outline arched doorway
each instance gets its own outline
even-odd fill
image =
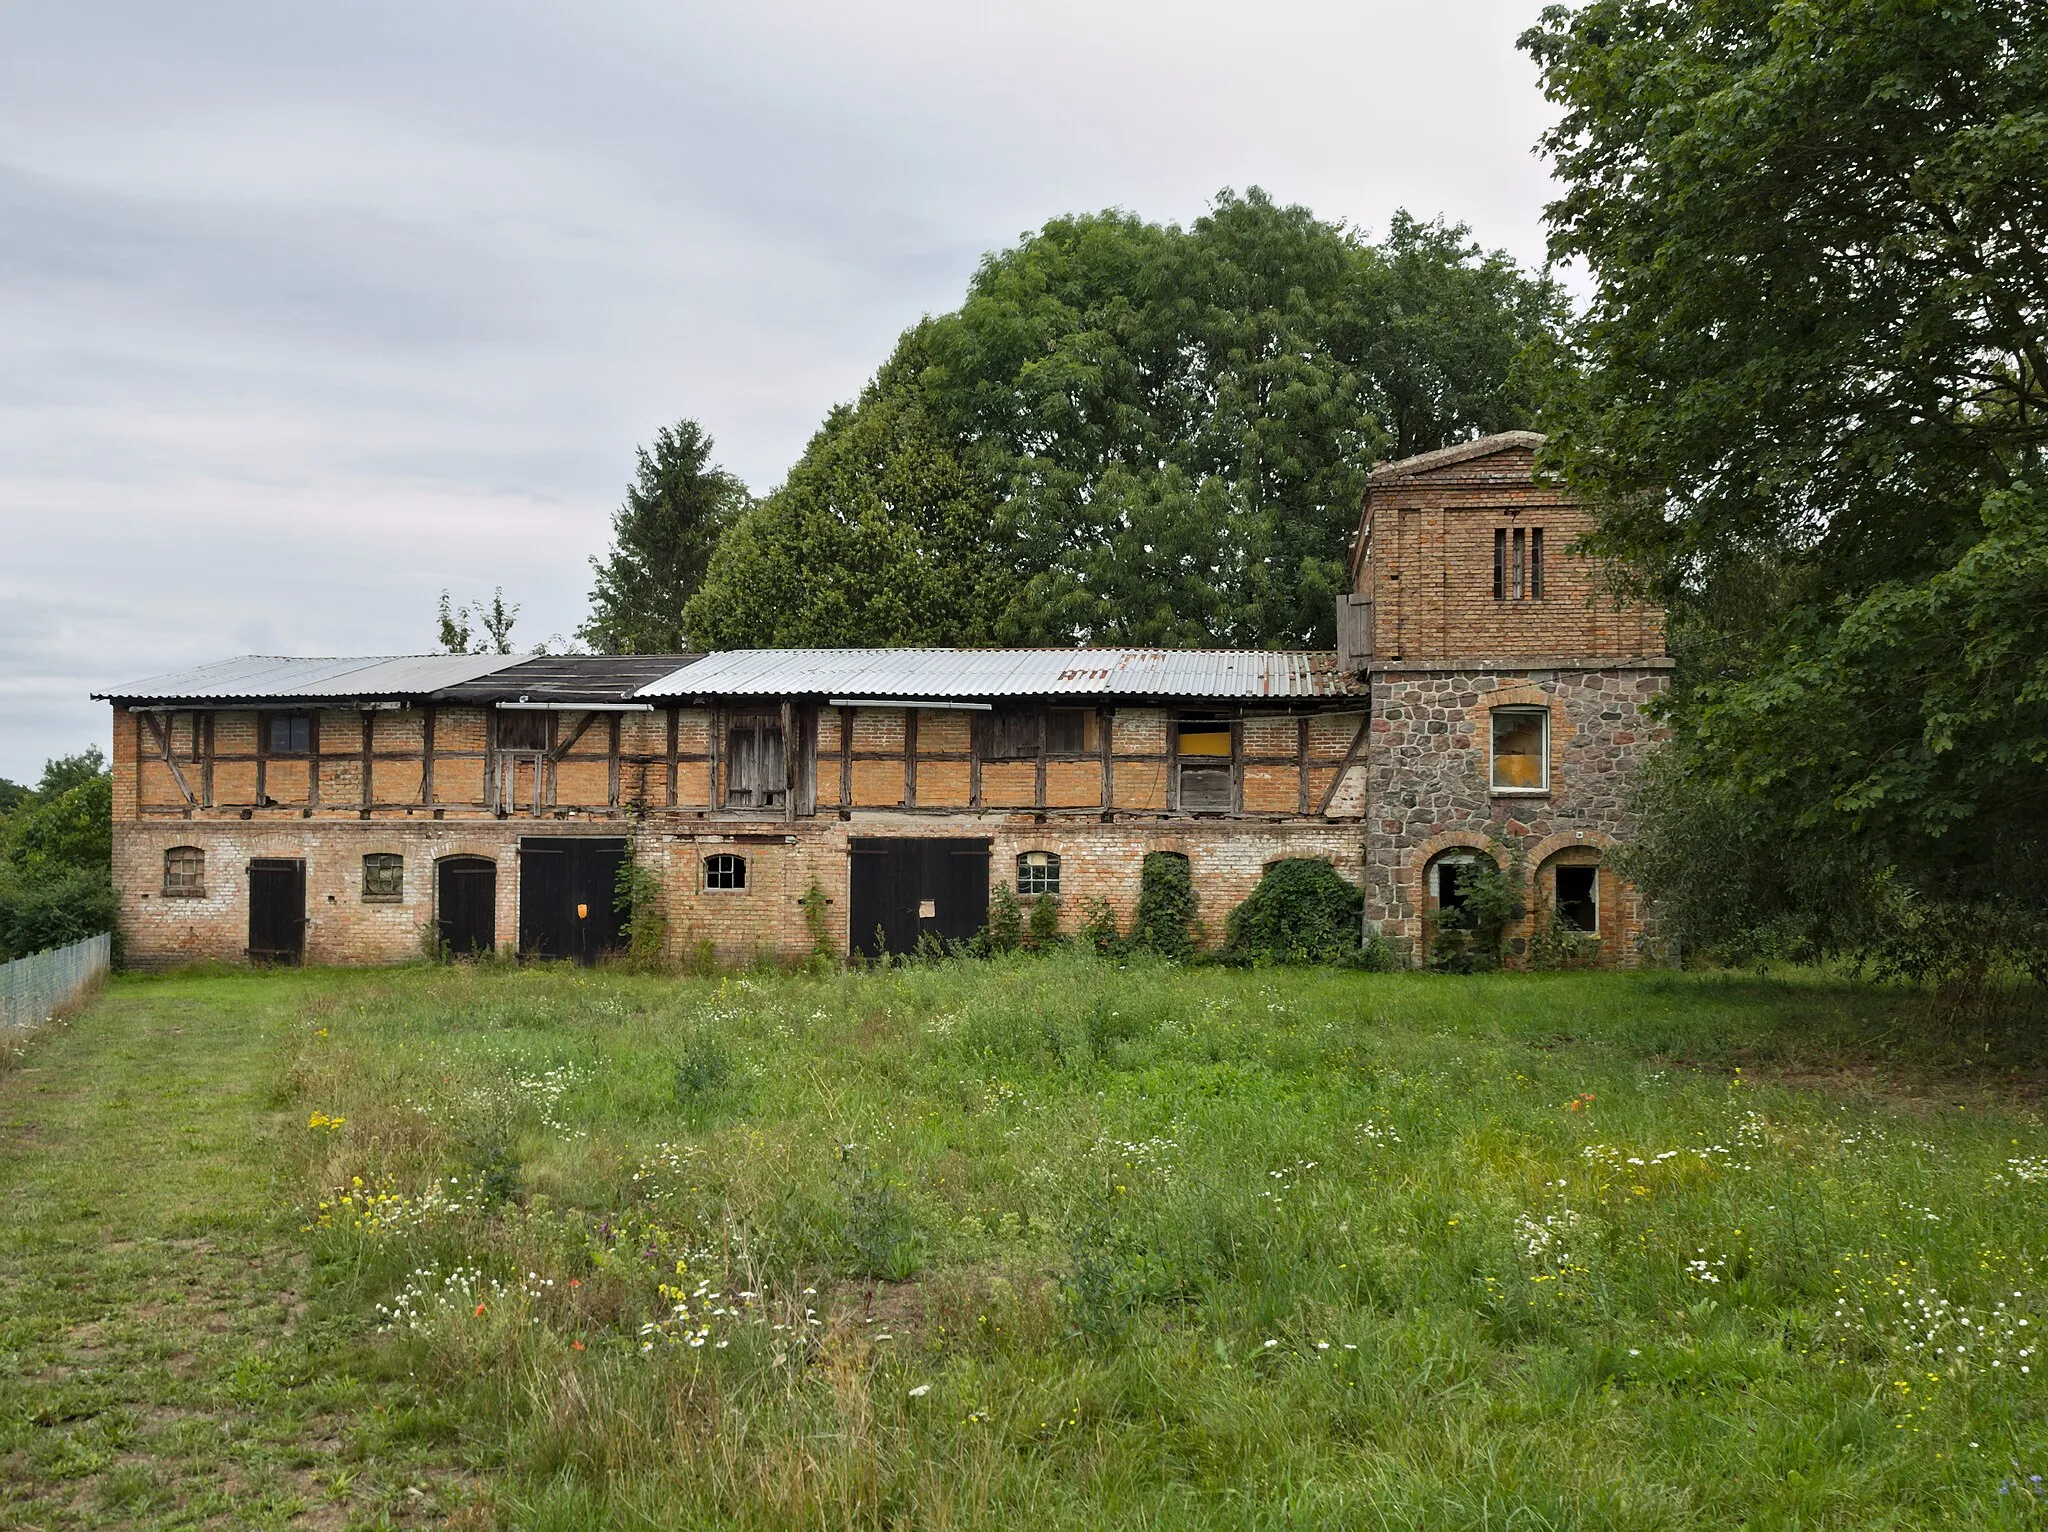
[[[1498,911],[1482,908],[1475,898],[1481,876],[1495,874],[1499,866],[1487,852],[1457,846],[1431,859],[1424,869],[1422,910],[1425,963],[1431,967],[1460,971],[1492,968],[1498,964],[1502,933]]]
[[[436,868],[436,932],[443,949],[453,956],[464,957],[493,952],[496,947],[496,861],[478,856],[450,856],[439,861]]]

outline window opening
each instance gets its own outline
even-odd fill
[[[1183,813],[1228,812],[1232,809],[1231,765],[1233,756],[1232,735],[1227,721],[1197,718],[1178,721],[1176,728],[1176,753],[1178,761],[1179,808]]]
[[[1507,533],[1506,528],[1496,528],[1494,542],[1493,596],[1496,601],[1506,599]]]
[[[1099,750],[1099,719],[1093,709],[1053,708],[1047,714],[1047,750],[1049,754],[1070,756],[1096,754]]]
[[[204,852],[200,847],[173,847],[165,852],[162,892],[166,897],[204,897]]]
[[[269,730],[268,753],[274,755],[307,754],[310,750],[311,738],[311,720],[309,714],[272,714],[268,720]]]
[[[1542,527],[1530,528],[1530,567],[1529,589],[1530,599],[1543,599],[1544,557],[1544,535]]]
[[[1019,895],[1058,895],[1060,891],[1060,859],[1057,854],[1045,851],[1032,851],[1019,855],[1017,866],[1017,891]]]
[[[1512,595],[1515,600],[1523,599],[1526,593],[1525,576],[1525,530],[1518,526],[1512,531]]]
[[[721,853],[708,856],[705,861],[705,887],[710,890],[742,891],[747,887],[746,858],[736,854]]]
[[[779,722],[766,718],[736,720],[728,732],[725,805],[729,807],[778,808],[786,802],[787,782],[783,735]]]
[[[391,853],[370,853],[363,857],[362,898],[366,901],[394,901],[403,897],[403,856]]]
[[[1462,911],[1466,906],[1481,859],[1475,854],[1455,854],[1443,857],[1430,864],[1428,871],[1428,891],[1440,911]]]
[[[982,756],[987,760],[1037,759],[1044,732],[1045,714],[1039,708],[1000,708],[985,717]]]
[[[1592,865],[1564,865],[1557,868],[1555,874],[1555,909],[1560,920],[1571,929],[1590,934],[1597,934],[1599,927],[1598,914],[1597,867]]]
[[[1524,708],[1500,708],[1493,710],[1491,726],[1492,746],[1491,786],[1497,791],[1539,791],[1548,789],[1548,738],[1549,714],[1546,709]]]

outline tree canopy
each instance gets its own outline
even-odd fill
[[[606,654],[683,653],[690,645],[682,614],[702,584],[718,539],[751,501],[744,483],[712,462],[713,440],[695,420],[684,419],[657,432],[652,449],[638,448],[637,474],[613,520],[613,546],[605,560],[591,560],[595,574],[590,615],[577,634],[596,652]]]
[[[1680,670],[1674,759],[1659,777],[1669,818],[1650,835],[1652,882],[1683,883],[1687,834],[1743,849],[1753,909],[1815,951],[1867,945],[1874,926],[1912,926],[1938,901],[1975,910],[1988,930],[2017,905],[2048,911],[2037,869],[2048,843],[2048,176],[2048,10],[2029,0],[1803,0],[1601,0],[1551,11],[1523,38],[1563,116],[1545,142],[1566,192],[1549,210],[1553,255],[1583,260],[1596,282],[1591,306],[1545,377],[1547,460],[1599,507],[1596,546],[1671,606]]]
[[[1060,218],[982,263],[960,309],[914,326],[859,400],[831,415],[786,483],[740,519],[719,547],[686,624],[701,644],[817,642],[1327,644],[1366,471],[1374,460],[1531,423],[1532,400],[1514,365],[1524,346],[1559,323],[1562,301],[1552,284],[1471,243],[1465,229],[1398,216],[1381,244],[1254,191],[1223,196],[1187,229],[1116,212]]]
[[[111,881],[111,781],[102,752],[95,746],[79,754],[48,760],[36,790],[22,790],[0,814],[0,960],[15,958],[112,929],[117,905]]]

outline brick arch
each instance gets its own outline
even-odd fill
[[[1473,850],[1485,854],[1499,865],[1500,857],[1497,841],[1479,830],[1456,830],[1438,833],[1412,848],[1408,865],[1402,869],[1401,879],[1417,921],[1423,919],[1426,912],[1426,871],[1431,862],[1449,850]]]

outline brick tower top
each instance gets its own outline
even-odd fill
[[[1652,660],[1664,656],[1662,611],[1638,603],[1620,601],[1603,586],[1597,563],[1571,549],[1593,525],[1592,517],[1559,487],[1537,482],[1533,460],[1542,435],[1516,430],[1381,465],[1370,474],[1351,570],[1351,594],[1340,609],[1340,648],[1350,669],[1417,666],[1534,668],[1548,662]]]

